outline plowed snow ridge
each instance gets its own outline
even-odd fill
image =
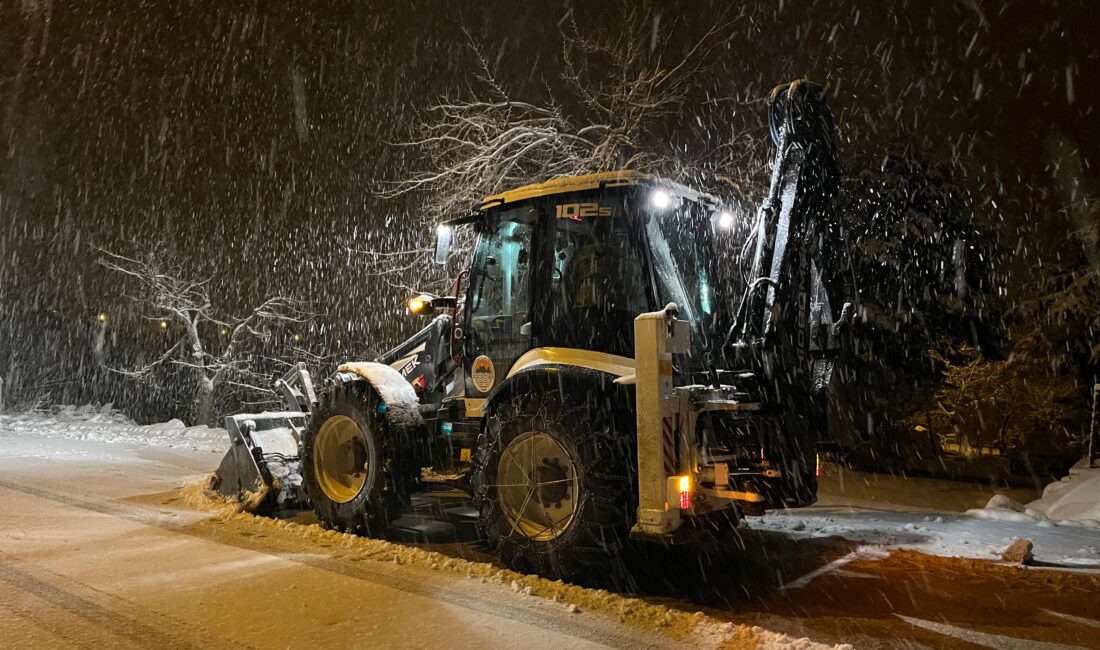
[[[583,611],[604,614],[636,627],[658,631],[697,647],[724,648],[762,648],[807,650],[822,648],[851,649],[850,645],[828,646],[803,638],[795,638],[754,626],[746,626],[716,619],[701,612],[686,612],[600,589],[591,589],[499,568],[486,563],[470,561],[383,540],[371,539],[324,529],[318,525],[306,525],[243,513],[239,504],[210,494],[205,489],[205,483],[194,483],[180,490],[184,503],[192,508],[209,512],[216,518],[280,531],[282,535],[297,540],[303,551],[322,548],[325,552],[356,560],[371,560],[452,573],[467,579],[497,583],[511,589],[519,597],[538,597],[559,603],[569,611]]]

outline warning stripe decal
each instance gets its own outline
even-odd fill
[[[670,417],[666,417],[662,419],[662,426],[663,442],[662,447],[665,475],[672,475],[676,472],[675,453],[675,431]]]

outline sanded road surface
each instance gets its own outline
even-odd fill
[[[370,546],[384,543],[321,532],[304,512],[294,524],[253,517],[219,517],[188,507],[178,488],[201,480],[218,464],[218,454],[76,440],[6,435],[0,430],[0,647],[255,647],[570,648],[593,647],[753,647],[764,642],[772,647],[851,643],[858,648],[1100,648],[1100,575],[1095,571],[1060,571],[934,556],[855,543],[838,538],[798,539],[777,532],[743,529],[732,539],[703,548],[653,549],[645,560],[652,574],[639,576],[640,600],[594,592],[593,607],[570,607],[542,583],[533,596],[508,578],[492,580],[492,557],[475,542],[428,545],[443,554],[439,563],[380,561]],[[946,503],[960,509],[981,501],[981,489],[860,476],[855,491],[825,483],[820,510],[848,505],[896,511]],[[447,568],[448,558],[474,560],[481,573]],[[689,622],[674,630],[654,619],[662,610]],[[385,556],[423,550],[389,544]],[[710,621],[701,634],[692,624],[695,619]],[[902,498],[907,491],[930,503]],[[653,615],[638,604],[662,608]]]
[[[0,449],[0,646],[13,647],[364,647],[480,648],[489,647],[665,647],[673,641],[596,614],[570,612],[562,604],[517,593],[502,586],[381,562],[345,562],[321,552],[287,552],[263,543],[259,533],[232,531],[224,535],[201,513],[156,504],[141,495],[169,491],[208,472],[218,459],[212,455],[167,450],[129,449],[93,442],[32,440],[23,442],[8,438]]]

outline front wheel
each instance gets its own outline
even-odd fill
[[[629,411],[618,409],[610,395],[602,397],[597,393],[578,394],[570,398],[557,391],[544,395],[516,395],[494,409],[480,439],[471,482],[481,530],[490,545],[497,549],[503,563],[512,569],[575,582],[616,583],[627,575],[625,557],[629,531],[634,521],[636,509],[634,431]]]
[[[400,499],[393,480],[392,453],[386,422],[379,410],[380,401],[373,388],[364,382],[334,385],[322,395],[321,402],[302,439],[302,467],[303,481],[317,518],[327,528],[377,537],[384,535],[387,524],[400,513]]]

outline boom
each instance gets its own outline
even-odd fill
[[[805,354],[834,348],[832,330],[821,327],[832,325],[832,312],[825,279],[831,266],[825,257],[822,242],[836,221],[834,202],[838,186],[838,177],[833,120],[821,87],[806,81],[796,81],[777,87],[772,93],[769,108],[769,124],[775,148],[769,194],[758,211],[754,231],[756,242],[750,280],[737,321],[740,343],[787,351],[805,361]]]

